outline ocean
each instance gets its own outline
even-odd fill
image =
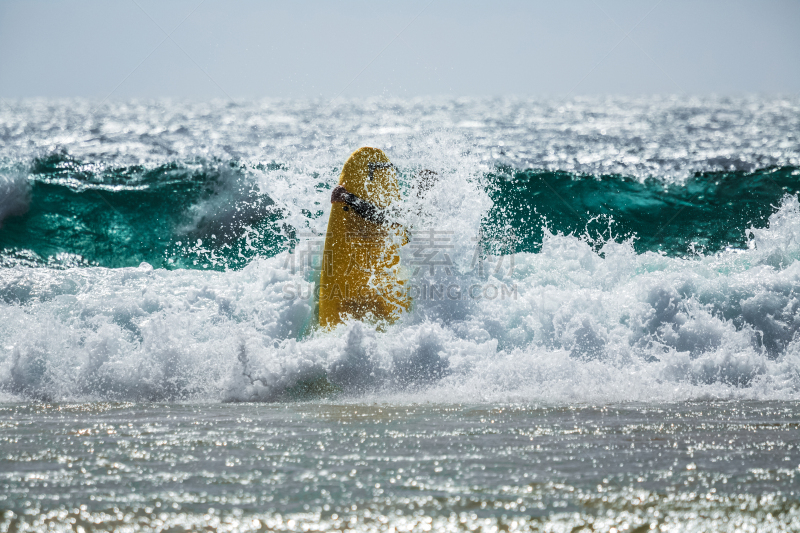
[[[797,531],[800,519],[800,97],[650,97],[339,99],[233,101],[32,99],[0,102],[0,531],[329,531]],[[346,158],[361,145],[382,148],[396,167],[405,202],[409,243],[400,250],[414,306],[395,324],[350,321],[330,332],[315,329],[316,296],[331,193]],[[438,176],[426,196],[414,195],[416,175],[427,170]]]

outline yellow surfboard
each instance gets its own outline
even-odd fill
[[[326,328],[332,328],[349,318],[389,322],[395,322],[404,310],[408,310],[410,303],[403,281],[399,279],[400,261],[399,252],[404,236],[402,228],[376,224],[364,219],[344,203],[334,203],[331,210],[325,243],[319,293],[319,325]],[[349,157],[342,170],[339,181],[348,191],[380,208],[384,209],[401,200],[396,173],[388,158],[380,149],[365,147],[357,150]]]

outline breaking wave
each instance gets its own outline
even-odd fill
[[[0,395],[2,400],[281,401],[320,398],[392,398],[398,401],[654,402],[704,398],[797,399],[800,392],[800,158],[797,138],[798,106],[796,100],[657,99],[551,102],[504,100],[349,102],[328,106],[313,102],[211,103],[131,103],[93,108],[85,102],[22,102],[0,110],[0,141],[6,158],[0,164]],[[422,266],[410,279],[414,308],[391,327],[351,321],[329,333],[314,329],[318,272],[300,258],[325,232],[331,190],[348,152],[361,145],[383,146],[397,167],[406,197],[415,172],[432,169],[441,177],[419,208],[428,218],[411,223],[412,244],[403,248],[403,262],[412,264],[411,247],[438,241],[440,263]]]
[[[686,258],[636,252],[631,241],[588,242],[586,238],[546,232],[539,252],[516,253],[513,263],[498,256],[485,256],[472,271],[421,273],[413,280],[421,286],[457,286],[453,291],[428,289],[401,322],[381,330],[360,322],[348,323],[329,333],[308,329],[314,314],[313,271],[287,268],[289,252],[254,260],[239,271],[221,272],[177,269],[81,267],[62,270],[16,266],[0,270],[0,336],[3,340],[0,384],[9,398],[145,400],[270,401],[301,398],[308,394],[326,396],[373,395],[449,401],[657,401],[707,397],[796,398],[800,389],[800,298],[800,203],[788,195],[765,227],[748,230],[748,248]]]

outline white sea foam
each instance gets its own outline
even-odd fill
[[[147,265],[125,269],[79,268],[56,270],[18,266],[0,271],[0,383],[4,394],[20,398],[63,399],[93,398],[147,400],[188,399],[215,401],[282,399],[295,384],[324,376],[348,396],[414,401],[538,401],[549,402],[658,401],[698,398],[797,398],[800,393],[800,261],[800,203],[788,196],[765,228],[751,230],[752,248],[687,259],[667,257],[653,253],[636,254],[629,242],[606,242],[598,251],[578,237],[547,234],[540,254],[517,254],[511,274],[506,264],[484,262],[484,276],[455,265],[452,276],[439,267],[431,279],[423,268],[411,282],[479,287],[474,299],[462,292],[458,298],[418,298],[413,309],[398,323],[383,329],[355,321],[328,332],[304,332],[313,317],[313,299],[288,296],[287,287],[303,296],[311,293],[313,271],[291,271],[288,253],[254,261],[241,271],[217,272],[154,270]],[[460,230],[453,224],[454,256],[468,250],[475,227],[467,216]],[[509,291],[494,298],[490,285]]]

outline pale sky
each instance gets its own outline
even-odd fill
[[[759,93],[795,95],[800,93],[800,0],[585,0],[541,1],[497,0],[490,2],[442,0],[372,1],[120,0],[0,0],[0,97],[184,97],[201,98],[414,96],[435,95],[459,96],[625,94],[726,94]]]

